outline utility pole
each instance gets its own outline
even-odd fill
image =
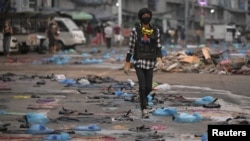
[[[122,27],[122,0],[118,0],[118,5],[119,3],[118,8],[118,26],[121,27]]]
[[[188,36],[189,38],[188,34],[189,30],[188,29],[189,17],[189,13],[188,15],[189,11],[189,0],[184,0],[185,4],[185,11],[184,9],[185,14],[184,12],[185,17],[185,21],[184,25],[185,24],[184,26],[185,30],[186,42],[186,44],[189,39]]]

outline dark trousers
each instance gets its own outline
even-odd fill
[[[135,70],[136,68],[136,73],[139,83],[139,90],[140,102],[141,110],[146,109],[148,105],[148,101],[147,97],[148,95],[152,90],[153,73],[153,69],[145,69],[137,68],[136,66]]]
[[[198,47],[200,44],[200,36],[196,35],[196,41]]]
[[[111,48],[111,38],[106,38],[106,44],[107,48]]]
[[[11,36],[4,36],[3,41],[3,50],[5,55],[8,55],[9,53],[10,44]]]

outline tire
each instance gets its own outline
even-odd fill
[[[57,51],[62,50],[64,49],[64,45],[62,41],[58,41],[57,44]]]
[[[47,52],[47,47],[42,45],[43,46],[38,46],[37,48],[37,52],[40,54],[46,54]]]
[[[30,47],[25,43],[21,43],[23,44],[19,44],[19,52],[22,54],[26,54],[30,51]]]

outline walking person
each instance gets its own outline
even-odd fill
[[[162,67],[162,56],[160,40],[160,33],[159,29],[155,26],[150,25],[150,21],[152,17],[152,12],[147,8],[141,8],[138,13],[138,17],[141,23],[137,26],[133,27],[132,31],[130,35],[129,48],[126,58],[126,63],[125,61],[124,70],[126,74],[129,71],[130,67],[130,62],[132,55],[133,57],[133,63],[139,83],[139,92],[140,106],[142,114],[142,118],[149,118],[148,105],[148,101],[147,97],[152,90],[153,74],[153,70],[157,62],[157,65],[158,63],[161,69]]]
[[[117,47],[120,47],[122,38],[121,32],[121,28],[118,24],[117,26],[115,26],[113,30],[114,30],[114,40],[116,44]]]
[[[213,25],[211,25],[210,28],[210,44],[212,45],[214,42],[214,32],[215,30]]]
[[[109,23],[108,22],[105,28],[104,29],[105,38],[106,46],[109,50],[111,47],[113,33],[113,29]]]
[[[10,24],[9,20],[5,20],[3,30],[2,29],[3,37],[3,47],[4,55],[7,57],[9,57],[9,51],[11,39],[11,35],[13,34],[13,30],[11,25]]]
[[[92,24],[89,22],[88,22],[85,30],[86,40],[87,41],[86,44],[87,47],[91,47],[92,41],[92,36],[94,31],[93,28]]]
[[[50,23],[49,24],[48,29],[46,31],[47,37],[49,41],[49,48],[51,53],[54,54],[56,53],[57,47],[57,42],[58,38],[60,31],[59,33],[59,28],[56,22],[52,22]]]
[[[197,27],[195,31],[196,40],[196,44],[198,48],[201,43],[201,28],[199,27]]]

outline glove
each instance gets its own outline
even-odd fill
[[[126,73],[128,75],[130,68],[131,65],[130,62],[125,62],[124,69],[124,73]]]
[[[157,60],[156,67],[160,69],[160,71],[163,67],[163,64],[162,59],[163,58],[157,57]]]

